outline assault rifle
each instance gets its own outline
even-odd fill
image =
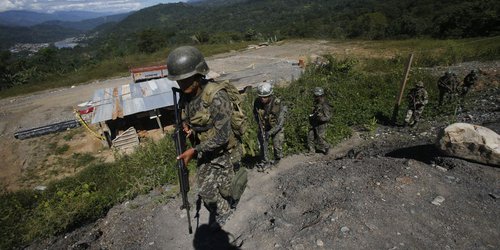
[[[174,104],[175,122],[175,128],[174,132],[172,136],[175,144],[177,156],[181,154],[185,151],[186,143],[186,137],[184,134],[179,105],[177,99],[177,93],[181,94],[181,90],[173,87],[172,89],[173,95]],[[189,234],[192,234],[192,229],[189,210],[190,206],[187,194],[188,194],[190,188],[189,185],[189,172],[182,159],[177,160],[177,164],[178,174],[180,189],[182,200],[182,204],[181,209],[186,209],[188,222],[188,226]]]

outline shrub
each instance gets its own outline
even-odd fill
[[[119,156],[115,163],[103,163],[86,154],[73,154],[72,159],[76,162],[91,164],[75,176],[50,183],[45,191],[41,193],[29,190],[2,193],[0,199],[0,249],[8,249],[22,246],[38,238],[61,233],[102,217],[114,204],[146,192],[157,186],[176,181],[177,175],[175,164],[175,150],[170,137],[166,136],[162,141],[147,143],[141,146],[131,156]]]

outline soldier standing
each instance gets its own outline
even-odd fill
[[[258,138],[260,146],[260,151],[261,159],[260,170],[263,170],[268,164],[277,165],[283,156],[284,130],[284,125],[285,115],[287,111],[287,107],[283,104],[279,98],[273,95],[273,86],[268,82],[264,82],[257,86],[257,92],[258,96],[254,102],[253,111],[254,117],[259,127]],[[272,140],[273,146],[274,160],[271,164],[269,160],[267,146],[270,139]]]
[[[438,81],[439,99],[439,105],[441,106],[445,97],[449,100],[453,94],[455,94],[457,90],[459,83],[458,79],[456,75],[450,71],[447,71],[444,76],[440,77]]]
[[[405,126],[409,125],[411,126],[415,126],[419,120],[426,104],[428,103],[428,94],[424,87],[424,83],[420,80],[413,89],[410,90],[407,96],[408,100],[408,109],[407,114],[405,120]]]
[[[478,80],[478,76],[476,72],[476,70],[471,70],[471,72],[465,76],[462,89],[461,95],[464,96],[465,96],[476,82]]]
[[[326,140],[326,131],[328,123],[331,118],[331,108],[330,104],[326,100],[324,90],[320,87],[316,87],[313,92],[314,96],[314,108],[312,114],[309,115],[309,122],[311,126],[307,137],[309,152],[311,154],[316,153],[316,149],[320,152],[324,154],[328,154],[330,146]],[[315,146],[315,141],[317,144],[317,149]]]
[[[230,151],[238,146],[231,127],[232,104],[226,91],[217,87],[218,83],[204,77],[210,72],[203,56],[199,50],[190,46],[184,46],[173,50],[167,57],[168,78],[177,82],[183,93],[180,102],[184,109],[183,123],[184,131],[191,140],[193,147],[188,149],[176,158],[184,160],[186,166],[192,158],[197,157],[197,183],[199,194],[210,214],[209,223],[212,228],[217,228],[223,225],[230,214],[230,188],[232,179],[234,175]],[[207,103],[205,96],[215,88],[219,91],[209,94],[214,97]]]

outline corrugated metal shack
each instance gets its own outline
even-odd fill
[[[177,83],[166,78],[161,78],[152,80],[135,83],[126,84],[118,87],[99,89],[94,92],[93,101],[94,110],[92,113],[91,123],[100,125],[102,131],[108,142],[108,146],[112,146],[114,139],[118,139],[119,134],[133,126],[137,130],[147,130],[154,129],[159,127],[163,130],[164,125],[169,125],[173,123],[173,100],[172,87],[178,87]]]

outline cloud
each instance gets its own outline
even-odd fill
[[[147,0],[143,1],[137,0],[107,0],[109,1],[101,0],[0,0],[0,12],[8,10],[28,10],[42,12],[50,12],[59,11],[76,10],[110,12],[123,12],[136,10],[160,3],[164,3],[185,1],[187,0]]]

